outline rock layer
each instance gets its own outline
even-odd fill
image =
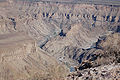
[[[105,53],[112,44],[112,43],[117,44],[116,42],[112,42],[118,37],[112,37],[112,39],[111,43],[109,39],[107,43],[102,43],[97,46],[97,41],[100,36],[112,34],[110,33],[115,32],[120,32],[120,9],[119,5],[112,5],[107,3],[107,5],[85,4],[74,3],[69,2],[70,0],[66,2],[38,1],[33,2],[31,1],[24,1],[8,0],[5,2],[0,2],[0,35],[1,33],[0,42],[0,58],[2,66],[0,66],[1,72],[1,79],[7,79],[11,78],[11,80],[22,79],[22,77],[25,79],[51,79],[56,80],[61,79],[66,75],[66,68],[64,69],[61,65],[57,65],[60,64],[65,63],[68,68],[72,68],[70,67],[76,65],[81,65],[78,69],[85,68],[83,69],[89,68],[94,65],[95,66],[101,65],[103,64],[107,64],[108,62],[103,56],[105,56],[109,55],[109,58],[110,59],[112,63],[115,59],[120,59],[115,56],[111,59],[110,54]],[[90,60],[88,59],[95,60],[93,64],[91,64],[91,62],[85,62],[87,58],[88,61]],[[99,56],[99,58],[102,54],[102,58],[104,58],[99,60],[97,57]],[[108,43],[110,44],[107,49],[105,46],[109,44]],[[21,31],[26,33],[24,36],[23,32],[21,35]],[[101,49],[101,44],[104,50]],[[30,36],[32,38],[30,38],[26,36]],[[102,63],[103,60],[106,63]],[[110,3],[114,2],[115,1],[111,1]],[[100,53],[99,55],[96,53]],[[30,39],[33,38],[34,40]],[[88,67],[85,66],[88,65]],[[3,35],[6,34],[8,35]],[[33,42],[35,41],[36,43]]]
[[[36,42],[26,34],[25,35],[22,31],[21,33],[15,33],[0,35],[0,68],[0,80],[18,80],[16,79],[23,80],[34,80],[38,79],[42,80],[46,79],[55,80],[59,80],[63,79],[66,74],[67,74],[67,70],[65,66],[61,64],[61,65],[57,63],[56,59],[54,59],[51,55],[50,57],[47,53],[40,49],[36,46]],[[63,73],[64,71],[64,75]]]

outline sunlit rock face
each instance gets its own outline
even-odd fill
[[[41,48],[50,53],[53,55],[57,55],[57,53],[61,53],[61,51],[65,49],[66,46],[70,46],[82,48],[86,49],[91,47],[93,43],[95,43],[97,41],[98,37],[104,34],[109,31],[115,31],[119,28],[120,16],[119,5],[113,5],[113,6],[109,4],[107,5],[84,4],[72,4],[68,2],[67,4],[63,2],[64,3],[58,3],[43,1],[37,1],[33,2],[29,1],[21,1],[9,0],[9,1],[0,3],[2,4],[0,8],[0,29],[0,34],[15,32],[23,31],[26,32],[37,41],[37,45]]]
[[[58,3],[36,2],[32,3],[24,1],[25,2],[19,1],[15,2],[17,3],[5,3],[8,5],[3,5],[1,8],[1,30],[1,34],[6,32],[7,33],[13,31],[26,31],[36,39],[38,40],[40,46],[44,43],[51,39],[53,37],[59,36],[59,34],[62,30],[64,35],[68,33],[72,28],[72,27],[76,25],[80,26],[79,25],[91,32],[97,32],[96,34],[98,36],[97,34],[101,34],[105,31],[104,30],[112,29],[111,26],[113,25],[117,26],[120,20],[119,19],[119,7],[117,6],[108,6],[102,5],[84,4],[69,4],[61,3],[63,4]],[[100,32],[101,30],[103,32]],[[94,39],[96,37],[95,35]],[[79,43],[82,44],[82,43],[83,42]],[[96,31],[100,31],[98,32]],[[91,30],[93,31],[90,31]]]
[[[0,35],[9,35],[4,39],[2,39],[4,37],[0,37],[1,39],[1,43],[0,44],[5,46],[0,46],[0,53],[1,53],[0,57],[1,62],[14,61],[14,59],[19,62],[21,60],[20,65],[22,65],[22,61],[24,63],[23,59],[27,57],[28,63],[30,59],[30,64],[34,64],[35,63],[34,67],[30,67],[29,70],[35,67],[38,67],[32,70],[36,72],[39,67],[38,63],[44,66],[46,66],[39,62],[45,61],[43,60],[37,61],[36,59],[39,55],[43,57],[49,55],[55,58],[50,61],[54,63],[53,64],[64,63],[69,68],[72,66],[78,65],[82,63],[85,59],[82,58],[85,56],[85,58],[90,54],[92,54],[95,49],[97,54],[97,50],[95,48],[99,37],[106,35],[108,35],[114,32],[120,32],[120,10],[119,1],[107,1],[103,3],[103,0],[93,1],[94,2],[89,1],[65,0],[67,1],[61,0],[41,0],[43,1],[37,0],[7,0],[3,1],[1,0],[0,5]],[[28,55],[31,54],[32,56],[36,55],[33,60],[30,58],[28,59],[27,55]],[[3,56],[5,55],[7,56],[12,55],[16,55],[13,59],[13,57],[4,58]],[[20,55],[25,55],[20,58],[20,60],[17,60]],[[93,48],[89,53],[88,50],[92,48]],[[58,76],[59,77],[61,77],[56,75],[57,77],[54,77],[58,80]],[[64,76],[60,73],[56,73],[62,75],[62,79],[63,77]],[[32,76],[32,73],[30,73],[29,76]],[[89,54],[85,55],[84,54],[88,52],[88,53]],[[42,72],[44,72],[49,68],[47,67],[45,71]],[[67,70],[62,68],[63,70],[61,71]],[[48,65],[49,61],[46,62]],[[37,76],[42,75],[41,73]],[[17,78],[12,78],[13,80]],[[14,33],[14,35],[12,34],[10,33]],[[40,49],[40,51],[38,50],[36,49]],[[25,63],[25,64],[29,66],[29,65]],[[52,77],[52,73],[51,71],[51,75]],[[17,72],[16,70],[15,75]],[[20,33],[23,32],[22,34]],[[12,45],[10,44],[13,43]],[[51,65],[52,63],[49,64]]]
[[[34,80],[39,79],[43,80],[44,79],[59,80],[63,79],[68,72],[67,73],[67,68],[63,65],[58,64],[58,62],[51,56],[50,56],[44,51],[40,49],[36,46],[36,42],[25,33],[21,32],[17,33],[12,33],[8,34],[0,35],[0,79],[3,80],[15,80],[19,79],[28,80]]]

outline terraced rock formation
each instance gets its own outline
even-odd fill
[[[46,79],[47,80],[60,80],[64,78],[67,73],[67,70],[64,65],[61,64],[61,65],[57,63],[57,61],[51,56],[47,54],[47,53],[40,49],[36,46],[36,42],[26,34],[25,35],[22,31],[21,33],[16,33],[0,35],[0,80],[33,80],[38,80],[36,79],[42,80]]]
[[[65,64],[70,70],[72,66],[76,66],[81,64],[87,59],[92,56],[96,59],[96,55],[92,55],[92,53],[97,52],[95,53],[100,52],[100,51],[104,53],[105,52],[100,49],[96,49],[97,42],[100,36],[108,35],[115,32],[120,32],[120,4],[118,0],[115,1],[111,0],[105,0],[103,4],[103,0],[83,0],[68,0],[64,2],[64,0],[30,0],[32,1],[26,0],[7,0],[3,1],[1,0],[0,5],[0,35],[3,35],[0,39],[1,39],[0,47],[0,51],[1,55],[0,54],[1,62],[7,62],[2,66],[1,67],[1,72],[3,72],[8,69],[9,72],[9,67],[6,67],[6,70],[2,69],[6,65],[16,69],[16,70],[20,67],[13,67],[17,62],[19,66],[24,65],[30,66],[29,70],[33,69],[33,71],[24,72],[26,73],[24,74],[29,76],[34,76],[34,72],[36,73],[37,77],[44,77],[48,76],[46,72],[50,73],[50,79],[57,80],[63,78],[65,75],[60,71],[56,72],[57,64]],[[15,74],[19,75],[24,75],[18,73],[23,70],[21,66],[19,71],[12,72],[10,70],[10,76],[14,76]],[[12,77],[12,80],[16,80],[18,78],[16,77]],[[55,68],[50,69],[53,63],[55,67]],[[22,34],[21,35],[21,31],[27,34],[25,37],[23,33]],[[1,79],[6,77],[7,71],[4,76],[1,77]],[[5,56],[9,56],[12,55],[11,57],[5,58],[3,57]],[[42,70],[41,66],[43,66],[46,70]],[[45,73],[46,76],[43,75],[38,73]],[[38,56],[42,56],[40,60],[39,60]],[[9,64],[9,60],[14,64]],[[4,34],[7,34],[5,38],[4,38]],[[113,37],[113,41],[117,37]],[[21,56],[22,54],[22,56],[19,61],[19,57]],[[63,71],[67,70],[62,68],[63,70],[61,71]],[[15,59],[16,63],[14,63],[14,59]],[[50,65],[48,59],[50,59]],[[23,77],[27,79],[27,77],[25,76]],[[27,37],[28,36],[32,37],[31,38]],[[13,59],[13,55],[15,55],[15,56]],[[53,78],[53,74],[56,74],[54,76]],[[11,33],[15,33],[14,35]],[[49,64],[47,67],[45,66]],[[17,77],[21,78],[21,76]],[[97,63],[98,61],[94,62]],[[33,42],[35,41],[36,43]],[[103,64],[105,63],[100,63]],[[62,76],[61,78],[59,77]]]
[[[83,28],[84,29],[89,31],[92,32],[97,32],[93,38],[95,38],[97,41],[96,37],[101,34],[105,32],[105,30],[111,30],[114,28],[111,28],[112,26],[117,27],[119,26],[120,19],[119,14],[119,7],[117,6],[111,6],[87,4],[63,4],[57,3],[59,4],[54,3],[50,3],[36,2],[34,3],[24,2],[18,1],[20,2],[12,3],[5,3],[1,8],[1,34],[4,33],[8,33],[14,31],[25,31],[29,33],[37,40],[40,47],[43,47],[45,43],[47,43],[52,37],[61,36],[65,36],[70,31],[71,31],[72,27],[76,25],[77,26],[81,25]],[[86,48],[90,47],[88,42],[88,45],[86,40],[86,47],[82,46],[81,47]],[[80,43],[81,45],[85,45],[81,42]],[[102,32],[98,32],[96,31],[100,31]],[[92,42],[89,43],[93,43],[93,40]],[[96,35],[97,34],[99,35]]]

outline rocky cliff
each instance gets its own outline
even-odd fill
[[[112,33],[112,34],[105,36],[99,39],[99,41],[95,44],[97,44],[96,48],[92,48],[88,50],[84,51],[83,55],[82,59],[81,57],[82,62],[79,66],[75,67],[75,72],[70,73],[66,79],[67,80],[82,80],[86,79],[91,80],[95,80],[99,79],[106,80],[116,79],[119,80],[120,78],[119,73],[120,75],[120,65],[119,67],[120,61],[120,39],[119,41],[120,37],[120,33]]]
[[[71,69],[71,66],[75,66],[78,65],[78,66],[87,59],[93,55],[95,59],[97,55],[91,54],[95,52],[98,53],[101,51],[103,53],[105,52],[100,49],[96,49],[97,47],[97,43],[96,43],[101,36],[108,35],[114,32],[120,32],[120,8],[119,1],[115,1],[115,3],[113,0],[102,3],[103,1],[101,0],[97,1],[97,0],[92,2],[87,0],[85,1],[81,0],[82,2],[75,0],[76,1],[70,0],[65,1],[67,2],[61,1],[48,0],[34,1],[30,0],[32,1],[24,0],[26,1],[12,0],[7,0],[5,1],[0,2],[0,27],[1,41],[0,45],[4,46],[0,46],[1,60],[1,61],[5,61],[5,62],[10,60],[13,64],[3,63],[5,64],[0,68],[2,69],[5,65],[9,66],[9,65],[14,69],[13,65],[14,64],[18,63],[19,66],[24,65],[22,66],[27,65],[28,66],[32,65],[29,69],[29,70],[33,69],[34,70],[29,73],[31,74],[25,72],[25,74],[32,76],[34,72],[39,72],[38,73],[37,78],[41,75],[44,76],[42,74],[38,74],[42,71],[44,73],[44,71],[47,77],[48,76],[46,72],[48,69],[48,74],[51,69],[51,64],[53,64],[57,67],[56,63],[57,64],[64,64],[69,68]],[[64,72],[57,73],[55,72],[56,68],[53,69],[50,78],[54,74],[55,78],[53,77],[54,80],[58,80],[58,77],[62,76],[66,76],[64,75],[60,74]],[[25,32],[26,34],[32,38],[32,40],[28,38],[27,37],[16,33],[22,33],[20,32]],[[50,62],[47,60],[51,58],[55,58],[56,59],[51,59],[50,68],[44,66]],[[14,58],[13,57],[4,58],[3,56],[8,56],[11,55],[19,55]],[[26,55],[26,58],[22,56],[22,59],[18,60],[16,60],[20,55]],[[42,56],[42,60],[36,59],[39,55]],[[13,72],[10,71],[14,71],[13,70],[9,71],[12,73],[17,74],[17,72],[17,71]],[[45,67],[45,71],[41,68],[40,66],[41,66]],[[100,44],[106,46],[107,44],[102,43]],[[117,37],[113,37],[112,42]],[[20,66],[20,70],[18,70],[18,72],[22,70],[22,69]],[[7,37],[3,37],[5,33]],[[3,72],[7,69],[9,70],[8,66]],[[96,59],[95,63],[99,62]],[[17,63],[14,63],[14,59],[15,59],[16,62]],[[12,79],[17,79],[14,77],[12,77]],[[48,58],[48,55],[52,57]],[[45,64],[40,63],[43,62],[45,62]],[[18,75],[23,75],[21,74],[18,73]],[[15,33],[17,34],[12,34],[10,33]],[[16,67],[16,70],[19,68]],[[103,64],[105,63],[101,63],[99,64]],[[39,70],[39,66],[40,67],[40,71]],[[59,74],[59,76],[57,75],[55,74]],[[34,42],[35,40],[36,44]],[[41,50],[36,50],[39,49]]]
[[[58,36],[62,37],[72,37],[72,35],[70,36],[69,35],[73,33],[73,36],[77,34],[79,37],[80,34],[78,34],[77,33],[76,29],[80,29],[78,30],[84,29],[84,30],[81,34],[82,35],[83,34],[86,36],[80,36],[80,37],[82,41],[78,40],[78,37],[76,36],[77,37],[72,39],[76,40],[74,41],[79,43],[80,47],[85,48],[89,48],[94,41],[95,43],[99,35],[101,35],[106,32],[105,31],[117,29],[115,28],[119,27],[120,18],[119,16],[120,12],[119,10],[119,6],[104,5],[84,4],[62,4],[58,3],[38,2],[34,2],[32,3],[19,1],[15,3],[6,3],[5,5],[1,5],[0,10],[1,8],[1,30],[1,34],[4,33],[8,33],[14,31],[23,31],[27,32],[38,41],[38,45],[42,48],[44,46],[47,47],[47,45],[45,46],[45,45],[49,40],[53,46],[56,44],[52,38],[54,39],[55,38]],[[85,40],[84,38],[89,38],[90,40],[90,41],[87,39]],[[73,32],[76,31],[76,33]]]

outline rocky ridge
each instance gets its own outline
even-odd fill
[[[50,73],[50,79],[52,79],[56,80],[61,79],[60,76],[65,76],[66,74],[61,75],[61,71],[55,72],[53,71],[56,71],[57,65],[55,65],[59,63],[59,64],[63,63],[69,68],[71,68],[71,66],[75,66],[77,65],[81,68],[83,69],[87,67],[81,66],[78,65],[84,65],[85,61],[91,58],[96,59],[93,64],[92,66],[96,66],[106,64],[110,62],[105,61],[105,63],[101,63],[106,59],[98,60],[100,59],[95,57],[100,56],[100,55],[94,53],[100,53],[103,57],[102,53],[106,54],[106,56],[111,55],[106,53],[105,52],[110,49],[103,47],[103,46],[102,42],[101,44],[104,50],[100,49],[96,49],[97,47],[97,43],[98,38],[106,34],[107,35],[111,34],[113,32],[120,32],[120,9],[119,5],[115,6],[116,5],[104,5],[88,4],[84,4],[58,3],[54,3],[47,1],[34,2],[24,1],[16,1],[10,0],[7,2],[1,2],[0,5],[0,34],[5,35],[3,34],[19,33],[24,32],[33,39],[36,43],[36,47],[34,48],[32,46],[34,42],[32,43],[33,40],[29,39],[31,41],[26,44],[29,46],[25,46],[21,45],[21,40],[19,40],[18,39],[17,44],[23,47],[18,47],[20,50],[21,48],[20,53],[17,48],[16,45],[12,45],[12,48],[10,45],[10,48],[6,45],[9,49],[3,50],[3,46],[2,45],[0,49],[2,54],[6,53],[4,54],[10,55],[9,50],[14,54],[15,50],[16,51],[19,53],[16,54],[24,53],[23,49],[24,51],[25,49],[25,55],[30,55],[32,56],[22,57],[20,60],[16,60],[18,58],[17,57],[8,59],[14,64],[16,64],[13,59],[15,59],[19,65],[23,65],[24,62],[28,62],[24,64],[28,67],[30,62],[32,65],[29,70],[33,68],[33,71],[27,73],[27,75],[25,71],[25,75],[34,76],[30,79],[38,77],[38,78],[42,79],[46,78],[49,74],[46,73],[44,74],[39,74],[39,72],[43,73],[47,71],[49,73]],[[1,70],[6,65],[15,68],[12,64],[8,64],[7,57],[6,59],[7,63],[2,63],[5,64],[1,66]],[[22,36],[16,34],[13,39],[10,35],[10,40],[14,40],[11,42],[15,42],[14,38],[16,38],[20,39],[20,38],[16,36]],[[47,60],[54,57],[57,59],[52,59],[50,64],[48,67],[44,67],[46,65],[49,63]],[[12,70],[10,71],[10,76],[14,75],[21,70],[14,72],[11,72]],[[50,71],[51,69],[51,64],[54,64],[55,66],[54,70]],[[42,56],[42,60],[36,59],[39,55]],[[5,70],[10,70],[7,66],[2,72],[4,73]],[[6,76],[7,72],[2,76],[3,80]],[[30,41],[23,37],[23,42],[26,41]],[[112,37],[111,42],[115,39],[117,38],[116,37]],[[38,47],[42,49],[35,51],[35,48],[38,48]],[[43,66],[44,68],[43,72],[40,66]],[[18,77],[12,77],[12,80],[16,79]],[[112,63],[113,62],[115,60],[110,58]],[[32,74],[35,70],[36,75]],[[7,37],[6,42],[8,42],[9,40]],[[44,64],[44,60],[45,61],[45,65],[40,62],[43,62]],[[39,66],[37,63],[42,64]],[[20,67],[16,67],[17,70]],[[41,71],[39,71],[39,67],[40,68]],[[2,43],[4,42],[3,38]],[[106,43],[103,45],[106,46]],[[29,53],[26,54],[26,52],[29,52]],[[113,58],[115,58],[116,59],[115,55]],[[18,42],[20,41],[20,45]],[[24,48],[28,48],[27,50]],[[7,50],[8,52],[4,52]],[[50,56],[48,59],[48,55]],[[111,46],[110,44],[108,47]],[[67,69],[62,70],[63,71]],[[13,73],[15,74],[11,75]],[[18,75],[20,75],[19,72]],[[9,78],[8,76],[7,79]]]
[[[103,40],[98,40],[100,41],[95,44],[97,44],[96,48],[91,48],[91,49],[84,52],[84,55],[82,59],[83,60],[81,64],[79,66],[75,67],[75,71],[68,75],[69,76],[65,79],[68,80],[86,80],[84,79],[91,80],[119,80],[120,78],[120,65],[119,67],[120,63],[120,39],[119,41],[120,37],[120,33],[113,33],[103,38],[101,39]]]

